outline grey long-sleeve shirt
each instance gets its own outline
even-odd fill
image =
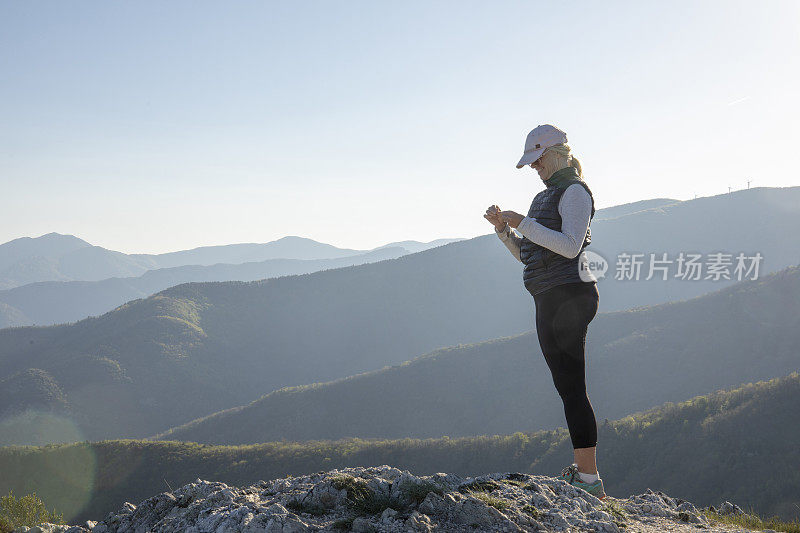
[[[521,262],[520,253],[520,242],[523,236],[535,243],[545,247],[568,258],[575,258],[579,253],[590,223],[592,202],[590,195],[581,184],[572,184],[565,190],[560,199],[558,209],[562,219],[562,232],[552,230],[539,223],[533,217],[525,217],[515,229],[506,224],[502,231],[495,230],[498,236],[516,259]]]

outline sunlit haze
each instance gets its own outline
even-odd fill
[[[482,214],[490,204],[525,213],[542,183],[532,168],[515,169],[527,133],[538,124],[552,124],[566,131],[599,208],[655,197],[689,199],[757,186],[798,186],[794,157],[800,144],[800,3],[796,2],[281,2],[192,2],[33,1],[0,3],[0,174],[0,242],[52,232],[72,234],[100,246],[126,252],[157,253],[205,245],[269,241],[293,234],[348,248],[367,249],[394,241],[479,236],[493,230]]]

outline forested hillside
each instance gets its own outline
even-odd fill
[[[395,465],[423,475],[446,471],[466,476],[501,471],[554,475],[572,461],[572,448],[565,428],[552,431],[458,438],[377,440],[347,439],[336,441],[276,442],[244,446],[212,446],[181,442],[111,441],[39,447],[0,447],[0,493],[24,494],[35,491],[50,506],[64,511],[66,520],[100,519],[126,501],[137,501],[193,481],[198,477],[237,485],[349,466]],[[598,467],[608,494],[621,498],[650,488],[706,506],[728,500],[752,507],[761,515],[777,514],[786,519],[798,518],[800,474],[796,467],[800,460],[800,375],[796,372],[786,376],[700,396],[678,403],[672,403],[599,426]]]
[[[0,343],[17,356],[2,359],[4,389],[25,391],[24,395],[11,395],[1,403],[20,415],[6,416],[4,437],[6,444],[59,442],[40,413],[55,411],[70,429],[64,440],[98,439],[108,435],[149,436],[218,410],[244,404],[268,390],[280,389],[286,381],[300,385],[337,377],[340,372],[355,374],[370,363],[400,367],[334,384],[278,392],[242,413],[243,420],[186,438],[247,442],[277,438],[298,439],[363,435],[371,437],[470,435],[483,428],[499,432],[555,427],[562,419],[561,407],[533,334],[445,349],[401,366],[413,356],[402,349],[410,344],[423,354],[437,338],[446,342],[458,337],[458,330],[432,330],[429,323],[438,317],[422,311],[402,316],[403,299],[434,299],[438,287],[421,281],[415,294],[394,294],[397,306],[367,298],[346,311],[340,300],[353,302],[368,279],[375,295],[383,278],[379,263],[354,267],[367,270],[356,277],[349,268],[258,283],[184,285],[124,307],[117,312],[71,326],[0,331]],[[587,343],[589,391],[600,417],[616,417],[666,401],[678,401],[710,389],[731,386],[749,379],[768,379],[796,369],[800,290],[798,267],[691,300],[596,316]],[[503,320],[489,308],[456,302],[465,323],[480,312],[489,320]],[[320,283],[337,288],[341,298],[324,297]],[[383,262],[394,265],[414,256]],[[308,336],[298,336],[298,330],[308,329]],[[332,283],[321,275],[338,277]],[[410,334],[428,331],[428,337]]]
[[[244,444],[284,439],[295,440],[350,437],[383,438],[455,436],[549,429],[563,424],[563,408],[533,332],[469,345],[440,349],[403,364],[331,382],[281,389],[245,406],[217,413],[162,434],[158,438],[220,444]],[[800,369],[800,269],[795,267],[753,282],[747,282],[684,302],[598,315],[590,325],[586,348],[588,391],[598,418],[615,418],[668,401],[680,401],[708,390],[732,386],[750,379],[767,379]]]
[[[0,380],[18,380],[25,370],[41,371],[47,386],[25,392],[32,400],[25,414],[25,405],[15,401],[14,410],[31,419],[47,408],[57,410],[84,438],[147,437],[223,409],[243,405],[280,388],[328,381],[399,364],[436,349],[525,333],[533,328],[533,300],[521,285],[521,266],[492,234],[375,263],[253,282],[190,283],[172,287],[146,299],[134,300],[104,315],[61,327],[0,329]],[[701,250],[760,250],[764,257],[759,276],[764,279],[769,266],[800,257],[800,241],[772,238],[774,225],[791,226],[800,216],[800,187],[777,189],[756,189],[668,205],[598,222],[597,249],[668,250],[678,246]],[[725,370],[705,373],[681,377],[687,386],[683,393],[696,394],[717,383],[727,387],[738,380],[772,377],[786,370],[791,358],[784,354],[786,341],[769,333],[769,320],[754,323],[761,328],[737,343],[722,335],[711,337],[707,324],[714,314],[737,312],[730,320],[749,320],[749,305],[740,310],[723,302],[686,322],[683,312],[667,313],[656,323],[646,323],[651,314],[614,319],[604,325],[599,316],[591,334],[600,345],[616,342],[608,357],[641,361],[642,353],[654,355],[650,365],[637,365],[659,376],[675,350],[688,355],[694,347],[686,339],[700,339],[711,360],[746,346],[777,363],[752,364],[753,374]],[[662,280],[657,277],[649,281],[604,279],[599,282],[601,311],[610,302],[679,300],[682,293],[692,295],[729,286],[736,280]],[[763,204],[770,214],[745,222],[735,210],[751,203]],[[674,391],[671,382],[656,386],[649,404],[677,398],[663,393]],[[59,441],[58,432],[40,432],[17,442],[39,443]],[[602,376],[603,367],[589,374],[614,388],[614,375]],[[664,332],[678,323],[687,329],[678,338]],[[531,405],[526,398],[515,409]],[[7,419],[9,406],[0,403]],[[769,300],[764,313],[776,305]],[[593,388],[600,395],[606,385]],[[533,347],[532,360],[540,359]]]

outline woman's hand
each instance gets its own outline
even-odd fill
[[[513,228],[517,228],[519,224],[526,216],[520,214],[513,211],[501,211],[500,214],[501,218],[506,222],[508,222],[509,226]]]
[[[504,228],[506,221],[502,218],[500,209],[497,205],[493,205],[486,209],[486,212],[484,216],[487,220],[493,224],[498,232]]]

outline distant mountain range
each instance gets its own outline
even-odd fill
[[[393,367],[331,383],[275,391],[249,406],[220,413],[177,429],[161,438],[230,443],[313,438],[463,435],[556,427],[564,415],[533,333],[436,351],[409,362],[403,351],[447,337],[449,333],[421,326],[435,319],[422,308],[405,316],[393,311],[406,305],[370,306],[355,304],[350,312],[341,311],[338,295],[358,293],[356,283],[375,275],[380,264],[369,264],[356,280],[348,268],[253,283],[186,284],[133,303],[104,316],[68,326],[0,330],[0,347],[5,356],[0,363],[0,402],[7,420],[29,420],[40,436],[44,425],[36,413],[59,413],[88,438],[140,437],[215,411],[214,407],[281,387],[284,382],[314,383],[319,375],[355,374],[370,363]],[[796,266],[756,281],[747,281],[692,300],[598,316],[592,324],[587,346],[589,386],[599,417],[613,417],[745,380],[775,377],[797,368],[800,321],[800,270]],[[39,442],[17,422],[7,422],[1,443]],[[340,282],[319,284],[323,274],[337,276]],[[330,285],[339,289],[335,294],[321,292]],[[392,265],[415,256],[384,262]]]
[[[146,297],[172,286],[188,282],[227,281],[251,281],[289,275],[304,274],[334,268],[338,268],[402,257],[410,252],[404,247],[382,247],[371,252],[332,259],[270,259],[265,261],[233,265],[229,264],[217,264],[209,266],[192,265],[150,270],[138,277],[114,278],[98,281],[38,282],[0,292],[0,315],[0,328],[27,325],[50,325],[77,321],[90,316],[100,315],[128,301]]]
[[[800,241],[778,237],[800,221],[800,187],[788,188],[758,188],[684,202],[670,199],[646,200],[598,210],[592,224],[593,242],[588,249],[601,254],[609,263],[600,304],[602,310],[608,311],[678,300],[718,289],[737,280],[674,280],[678,265],[670,264],[669,281],[661,281],[659,272],[648,282],[649,252],[659,259],[665,251],[673,261],[679,251],[709,254],[713,252],[760,254],[764,257],[758,273],[767,273],[800,262]],[[101,314],[133,299],[146,297],[170,286],[188,282],[215,281],[248,281],[378,261],[441,246],[457,239],[427,242],[405,241],[379,247],[371,252],[348,255],[334,259],[299,259],[303,256],[336,252],[350,254],[358,251],[334,249],[311,240],[292,237],[262,245],[232,245],[228,247],[211,247],[161,256],[147,256],[149,264],[159,261],[166,265],[179,259],[203,261],[212,257],[239,260],[259,254],[297,255],[296,261],[269,259],[241,267],[225,265],[160,268],[132,277],[106,279],[92,282],[42,282],[0,291],[0,327],[59,324]],[[491,233],[481,248],[467,246],[451,249],[452,261],[466,264],[456,268],[469,268],[469,263],[482,262],[472,254],[507,255],[497,261],[494,272],[471,282],[496,287],[498,296],[517,306],[525,321],[524,307],[530,303],[520,295],[521,264],[514,260]],[[621,252],[644,253],[639,280],[616,279],[617,258]],[[422,265],[432,277],[447,276],[452,266],[442,262],[438,267],[430,264]],[[753,220],[739,214],[756,211],[764,213]],[[63,242],[58,250],[70,249]],[[387,251],[399,247],[407,251]],[[735,278],[732,265],[728,273]]]
[[[278,388],[328,381],[399,364],[442,347],[478,342],[532,331],[534,303],[521,284],[521,264],[512,257],[495,235],[490,234],[379,262],[252,282],[190,283],[176,286],[144,299],[132,301],[104,315],[70,325],[0,330],[0,379],[6,389],[24,391],[0,401],[0,410],[8,413],[59,411],[86,438],[139,437],[153,435],[211,413],[249,403]],[[800,241],[782,237],[800,220],[800,188],[754,189],[635,212],[596,223],[597,251],[620,249],[648,251],[685,246],[695,250],[760,251],[764,256],[760,275],[797,263]],[[725,287],[735,281],[638,281],[607,279],[599,281],[601,312],[661,301],[676,301]],[[630,325],[606,328],[623,347],[625,337],[640,329]],[[740,215],[743,208],[763,214],[750,220]],[[540,358],[533,342],[523,347],[534,359]],[[698,324],[714,323],[709,316],[693,315]],[[678,341],[667,336],[666,348]],[[707,390],[705,381],[692,391]],[[554,394],[551,383],[544,390]]]
[[[317,260],[342,258],[366,253],[377,249],[403,247],[410,253],[460,240],[456,239],[441,239],[426,243],[405,240],[403,244],[392,243],[370,250],[344,249],[298,236],[289,236],[267,243],[251,243],[201,247],[195,249],[159,254],[126,254],[95,246],[74,236],[51,233],[35,238],[23,237],[0,245],[0,289],[7,289],[42,281],[96,281],[117,277],[137,277],[150,270],[192,265],[240,264],[279,259]]]
[[[460,436],[509,433],[553,428],[563,424],[563,408],[533,332],[469,345],[440,349],[402,364],[330,382],[277,390],[247,405],[219,412],[161,434],[155,438],[215,444],[246,444],[279,440],[337,439],[346,437],[381,438]],[[755,281],[748,281],[691,300],[636,310],[599,314],[590,326],[586,349],[588,390],[598,418],[616,418],[669,401],[680,401],[705,391],[732,386],[750,379],[767,379],[800,369],[800,268],[794,267]]]
[[[0,328],[20,326],[62,324],[105,313],[128,301],[149,296],[168,287],[187,282],[210,281],[248,281],[349,266],[398,257],[464,239],[440,239],[425,243],[414,241],[387,244],[368,251],[342,249],[301,237],[287,237],[265,244],[240,244],[207,247],[158,255],[128,255],[93,246],[73,236],[52,233],[36,238],[22,238],[0,245]],[[105,277],[115,272],[114,277]]]

